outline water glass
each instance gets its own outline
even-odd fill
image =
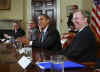
[[[24,48],[23,47],[24,53],[24,54],[28,59],[32,60],[32,48],[28,47]]]
[[[38,62],[42,61],[41,60],[41,56],[40,52],[36,52],[35,56],[35,60]]]
[[[59,65],[60,68],[55,71],[60,72],[64,72],[64,56],[62,55],[54,55],[56,56],[52,56],[51,55],[50,60],[52,64],[53,67],[50,67],[52,68],[54,69],[56,68],[53,68],[54,66],[53,66],[54,64]]]

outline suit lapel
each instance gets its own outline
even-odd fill
[[[47,39],[48,33],[48,31],[46,31],[43,41],[43,42]],[[42,32],[40,35],[40,39],[39,39],[41,43],[42,37]]]
[[[42,37],[42,33],[40,33],[40,37],[39,40],[41,43]]]
[[[44,39],[45,42],[48,36],[48,30],[45,34]]]
[[[48,37],[48,35],[50,27],[49,25],[48,28],[45,34],[44,40],[45,42]]]
[[[49,28],[50,30],[50,26],[48,26],[48,28],[44,36],[44,38],[43,42],[45,42],[47,40],[48,36],[48,35],[50,31]],[[42,33],[40,36],[40,41],[42,38]]]

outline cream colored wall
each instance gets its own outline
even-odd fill
[[[31,19],[32,18],[31,7],[31,0],[24,0],[24,15],[23,13],[24,17],[24,21],[23,19],[24,23],[25,27],[24,26],[26,33],[27,36],[28,34],[27,35],[28,31],[28,23]]]
[[[31,4],[31,0],[11,0],[11,6],[10,10],[0,10],[0,20],[8,20],[12,19],[15,20],[13,19],[18,20],[22,20],[23,22],[23,24],[21,25],[24,30],[27,31],[27,24],[31,17],[31,9],[30,11],[31,7],[30,8]]]
[[[92,1],[94,0],[82,0],[82,5],[83,9],[88,11],[91,12],[92,6]]]
[[[21,26],[26,32],[26,25],[27,21],[26,23],[27,13],[27,1],[29,0],[11,0],[11,6],[10,10],[0,10],[0,20],[5,20],[3,19],[11,20],[9,19],[18,20],[22,20],[23,21],[23,25],[22,23]]]
[[[19,21],[19,19],[23,20],[24,24],[22,26],[27,32],[27,24],[28,22],[31,18],[31,10],[30,3],[31,5],[31,0],[11,0],[11,9],[9,10],[0,10],[0,19],[18,19]],[[60,5],[60,8],[58,10],[60,11],[59,14],[60,12],[59,17],[60,15],[59,19],[60,17],[59,22],[60,22],[58,26],[61,34],[65,32],[68,32],[67,21],[67,14],[68,16],[66,9],[67,6],[70,5],[77,4],[78,5],[80,9],[89,10],[90,12],[92,4],[92,0],[59,0],[60,4],[59,2]]]
[[[23,20],[23,0],[11,0],[11,9],[9,10],[0,10],[0,19],[19,19]]]
[[[68,16],[67,12],[66,7],[70,5],[77,4],[81,10],[82,8],[82,1],[84,0],[61,0],[61,8],[60,12],[61,11],[60,13],[61,15],[60,14],[61,18],[60,22],[61,20],[60,27],[60,32],[61,34],[65,32],[68,32],[67,21],[67,14]]]

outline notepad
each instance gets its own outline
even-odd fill
[[[20,60],[19,59],[18,63],[23,69],[26,69],[32,61],[25,56],[22,56]]]
[[[85,66],[81,64],[76,63],[76,62],[69,61],[65,61],[64,64],[64,68],[66,69],[70,69],[81,68],[85,68]],[[44,70],[52,68],[51,67],[51,62],[39,62],[35,64],[41,69],[45,69]],[[54,64],[54,68],[57,69],[61,69],[61,64]]]

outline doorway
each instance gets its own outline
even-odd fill
[[[32,0],[31,4],[32,2],[31,6],[32,5],[31,9],[32,8],[31,12],[32,10],[32,17],[35,19],[37,19],[38,16],[42,14],[46,14],[50,17],[51,21],[52,26],[53,25],[56,25],[56,17],[57,19],[56,15],[57,17],[56,8],[56,0]]]

